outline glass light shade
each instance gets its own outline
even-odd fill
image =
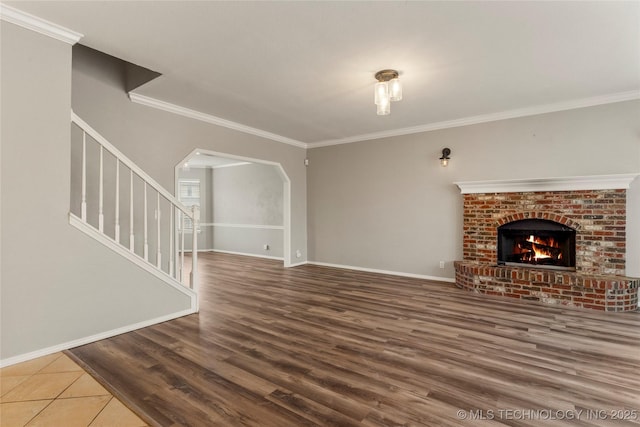
[[[375,94],[374,101],[376,105],[387,104],[389,103],[389,87],[387,82],[379,82],[375,84],[374,93]]]
[[[377,115],[389,115],[390,113],[390,102],[388,99],[386,102],[382,102],[379,104],[377,104]]]
[[[389,96],[391,101],[398,101],[402,100],[402,87],[400,82],[398,78],[394,78],[389,81]]]
[[[449,159],[445,158],[441,158],[440,160],[441,164],[442,167],[446,167],[448,165]]]

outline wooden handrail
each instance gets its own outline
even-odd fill
[[[127,157],[72,111],[71,112],[71,121],[77,125],[103,147],[117,158],[120,162],[131,170],[143,180],[147,182],[150,186],[160,193],[164,198],[168,200],[188,216],[191,217],[191,209],[185,206],[151,177]]]

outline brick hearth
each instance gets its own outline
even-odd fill
[[[454,262],[456,273],[456,285],[461,288],[483,293],[571,306],[611,311],[637,310],[640,279],[625,278],[626,227],[626,188],[588,190],[520,191],[489,192],[465,191],[464,184],[476,185],[476,183],[459,183],[464,195],[463,248],[464,261]],[[576,272],[548,270],[532,267],[497,266],[497,228],[506,223],[529,218],[547,219],[576,229]]]
[[[607,276],[585,275],[574,272],[563,272],[523,267],[482,265],[472,262],[456,261],[455,265],[457,286],[467,290],[488,294],[538,301],[550,304],[561,304],[585,308],[610,311],[625,311],[636,310],[638,305],[638,288],[640,284],[640,279],[635,279],[618,276]]]

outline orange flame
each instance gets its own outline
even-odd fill
[[[555,256],[549,248],[559,248],[559,244],[552,238],[543,239],[533,235],[530,235],[529,239],[526,240],[532,244],[532,248],[534,253],[533,257],[536,261],[540,259],[552,258]],[[561,259],[562,255],[558,253],[557,259]]]

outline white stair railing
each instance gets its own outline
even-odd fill
[[[76,220],[92,227],[101,234],[107,237],[132,256],[136,257],[163,273],[193,290],[198,292],[197,238],[200,215],[198,206],[186,207],[133,162],[72,111],[71,116],[72,136],[81,134],[81,142],[79,155],[81,164],[80,173],[79,218],[74,213],[77,208],[72,189],[71,214]],[[187,222],[192,226],[191,266],[188,283],[185,273],[184,257],[185,251],[185,228],[188,232]],[[107,156],[111,156],[115,163],[112,172],[105,167]],[[127,222],[129,233],[121,233],[122,220]],[[121,185],[130,193],[121,201]],[[90,159],[89,152],[97,149],[97,159]],[[113,218],[113,229],[106,221],[107,217]],[[123,174],[128,176],[128,182],[120,182]],[[149,226],[150,219],[155,222],[150,233]],[[105,198],[107,187],[114,190]],[[151,219],[149,209],[154,211]],[[149,207],[149,196],[153,200]]]

